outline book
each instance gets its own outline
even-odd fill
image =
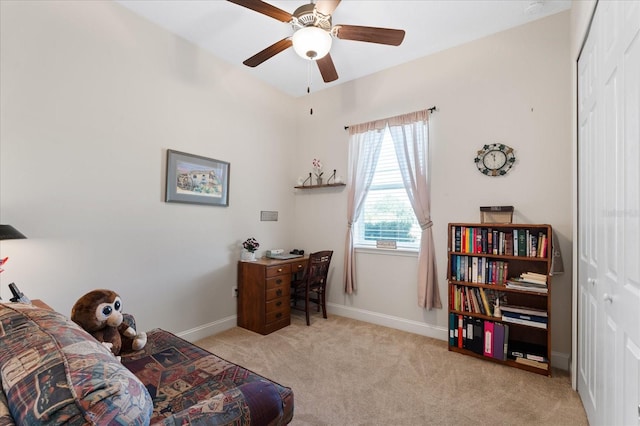
[[[509,325],[507,324],[502,324],[504,328],[504,334],[503,355],[503,360],[506,360],[507,358],[509,343],[508,345],[509,337]]]
[[[471,259],[471,280],[469,280],[473,283],[477,283],[478,281],[478,258],[474,255]]]
[[[476,313],[481,313],[480,304],[479,299],[478,301],[477,295],[475,291],[475,288],[470,288],[470,297],[472,301],[473,307],[473,312]]]
[[[535,235],[531,234],[530,237],[530,249],[529,256],[532,257],[537,257],[538,243],[538,237]]]
[[[515,277],[510,280],[521,282],[535,284],[539,284],[543,286],[547,286],[547,282],[546,279],[542,280],[537,278],[532,278],[528,276],[524,276],[522,275],[519,277]]]
[[[484,307],[484,304],[482,300],[480,292],[480,288],[474,287],[473,290],[474,290],[474,294],[478,302],[479,312],[480,313],[484,315],[487,315],[486,311]]]
[[[547,235],[541,233],[542,235],[542,241],[539,241],[539,244],[538,257],[544,258],[547,257],[547,253],[548,239]]]
[[[486,228],[482,228],[481,231],[481,249],[480,253],[484,254],[488,253],[488,231]]]
[[[534,292],[541,293],[548,293],[548,289],[546,285],[542,285],[534,283],[524,282],[514,279],[508,279],[505,285],[508,288],[521,290]]]
[[[518,240],[517,245],[518,243],[518,247],[517,256],[527,256],[527,232],[529,231],[524,230],[520,229],[517,234]],[[515,251],[513,255],[516,255]]]
[[[503,315],[502,317],[502,321],[510,323],[524,325],[537,328],[546,329],[547,329],[547,323],[545,323],[515,318]]]
[[[456,326],[456,314],[454,313],[450,313],[449,316],[449,345],[451,346],[455,346],[456,344],[455,336]]]
[[[519,306],[515,305],[504,304],[500,306],[502,312],[510,312],[519,313],[527,315],[534,315],[543,317],[547,317],[548,315],[547,311],[545,310],[535,308]]]
[[[493,311],[491,305],[490,307],[489,302],[483,288],[479,288],[482,301],[483,305],[485,309],[485,315],[491,316]]]
[[[493,343],[493,357],[497,359],[504,360],[504,335],[505,331],[502,323],[494,322]]]
[[[454,237],[453,235],[454,241],[454,251],[457,252],[461,252],[461,227],[459,226],[455,226],[454,228],[453,226]]]
[[[513,235],[511,232],[507,232],[505,236],[505,241],[504,254],[507,255],[512,255],[514,254],[513,245]]]
[[[508,281],[518,285],[534,287],[546,288],[547,287],[546,283],[539,282],[535,282],[531,280],[525,279],[523,279],[519,277],[513,277],[508,280]]]
[[[484,336],[483,355],[485,356],[492,357],[494,349],[493,347],[493,343],[494,323],[491,321],[484,321]]]
[[[546,315],[544,316],[531,315],[513,312],[505,311],[502,312],[503,317],[507,317],[512,318],[524,320],[538,322],[547,324],[548,322],[548,318]]]
[[[543,362],[532,360],[531,359],[518,357],[515,360],[516,363],[527,365],[538,368],[548,370],[549,366],[548,362]]]
[[[546,354],[547,350],[545,346],[533,344],[525,342],[517,341],[513,341],[509,346],[508,357],[514,359],[520,357],[527,358],[535,360],[547,362]]]
[[[471,349],[475,353],[482,355],[483,353],[484,331],[484,321],[479,318],[472,318],[473,326],[473,340]]]
[[[543,284],[547,285],[547,276],[545,275],[532,272],[525,272],[520,275],[520,280],[537,283]]]

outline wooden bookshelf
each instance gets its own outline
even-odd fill
[[[452,223],[448,224],[448,273],[449,350],[551,377],[551,286],[551,247],[552,229],[550,225],[525,224]],[[494,312],[497,299],[501,312]]]

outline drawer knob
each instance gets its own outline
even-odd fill
[[[279,289],[276,291],[276,295],[279,296],[283,295],[282,294],[282,290],[280,289]]]

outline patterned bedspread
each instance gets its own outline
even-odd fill
[[[52,424],[82,425],[87,424],[113,424],[148,425],[152,409],[151,400],[145,388],[135,376],[118,362],[111,352],[78,326],[59,313],[19,303],[0,304],[0,376],[3,393],[0,402],[0,425],[15,423],[21,425]]]
[[[283,425],[289,423],[293,416],[293,393],[290,389],[267,379],[251,371],[227,361],[164,330],[156,329],[148,333],[148,342],[143,350],[122,356],[122,363],[139,378],[146,387],[153,401],[154,409],[151,422],[167,425],[198,424],[215,425]]]

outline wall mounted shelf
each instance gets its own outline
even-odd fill
[[[330,183],[332,184],[312,185],[300,186],[296,186],[293,188],[298,189],[315,189],[319,188],[338,187],[342,187],[346,185],[345,183]]]

